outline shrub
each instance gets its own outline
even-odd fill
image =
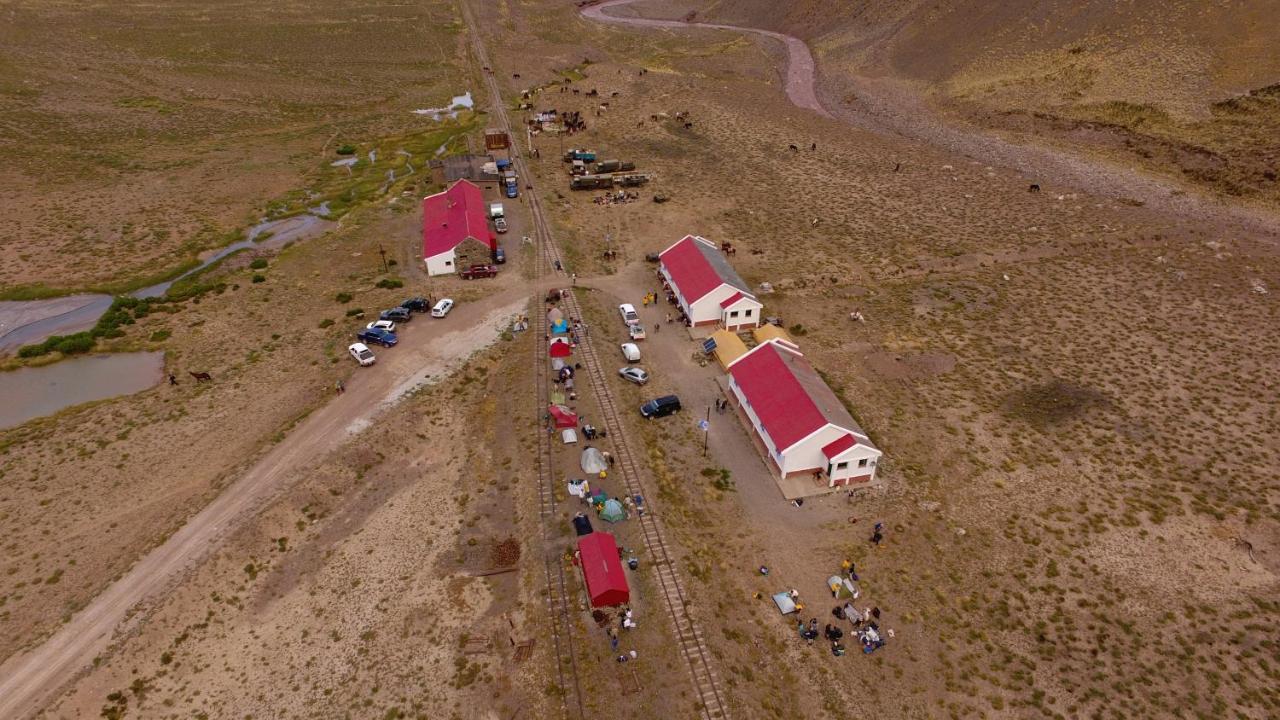
[[[361,308],[354,308],[347,310],[346,317],[355,317],[364,315],[364,310]]]
[[[350,294],[345,292],[341,292],[336,295],[336,302],[344,304],[350,302],[354,297]]]
[[[168,339],[171,335],[171,331],[164,329],[153,331],[149,339],[154,342],[159,342]]]
[[[391,289],[402,288],[404,284],[402,280],[390,278],[384,278],[377,283],[377,287],[387,289]]]
[[[253,283],[263,283],[266,279],[264,275],[258,274],[254,274],[251,279]]]
[[[249,267],[252,269],[262,269],[268,267],[268,261],[264,258],[256,258],[250,263]]]
[[[321,329],[331,327],[335,322],[331,319],[326,318],[326,319],[321,320],[318,326]]]
[[[356,147],[350,143],[341,145],[337,149],[337,154],[349,156],[350,155],[354,155],[356,151]]]

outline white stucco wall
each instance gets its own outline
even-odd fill
[[[456,268],[454,264],[455,258],[455,253],[451,250],[450,251],[426,258],[425,262],[429,276],[434,276],[452,274],[456,273]]]

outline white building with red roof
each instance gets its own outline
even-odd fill
[[[489,264],[497,247],[496,237],[489,228],[483,194],[479,187],[466,180],[459,180],[445,191],[423,198],[423,256],[428,274],[432,276],[452,274],[476,264]]]
[[[718,325],[730,330],[753,328],[759,324],[763,306],[713,243],[699,236],[688,235],[659,254],[659,271],[675,295],[678,304],[693,326]]]
[[[882,454],[854,419],[844,405],[794,344],[775,338],[757,346],[728,365],[729,392],[749,420],[772,469],[783,479],[807,475],[816,477],[828,489],[851,485],[866,485],[874,482],[877,463]]]

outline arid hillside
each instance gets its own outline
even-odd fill
[[[985,3],[974,0],[890,3],[859,1],[833,4],[809,0],[780,4],[764,0],[720,0],[701,3],[664,3],[668,15],[684,17],[692,10],[699,19],[782,31],[806,39],[817,55],[828,89],[847,102],[868,89],[853,80],[871,78],[899,80],[925,94],[939,110],[1013,136],[1083,150],[1170,176],[1216,193],[1273,206],[1280,197],[1280,141],[1280,56],[1273,52],[1280,30],[1275,21],[1278,2],[1230,3],[1077,0],[1070,2]]]

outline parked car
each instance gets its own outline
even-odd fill
[[[640,319],[633,305],[626,303],[619,305],[619,311],[622,318],[627,325],[634,325],[640,323]]]
[[[629,335],[631,340],[642,340],[646,338],[646,333],[642,325],[638,324],[628,326]]]
[[[367,328],[357,333],[357,338],[362,341],[373,344],[379,344],[385,347],[393,347],[398,341],[396,335],[392,332],[379,328]]]
[[[620,346],[624,359],[629,362],[638,362],[640,359],[640,351],[637,345],[633,343],[625,343]]]
[[[349,346],[349,352],[354,359],[362,366],[369,366],[374,364],[376,359],[371,350],[363,343],[358,342]]]
[[[394,321],[388,320],[378,320],[368,324],[366,327],[369,329],[373,329],[377,328],[391,332],[395,332],[395,325]]]
[[[402,307],[396,307],[381,312],[378,319],[402,322],[407,322],[412,320],[412,314],[409,309]]]
[[[428,312],[431,306],[430,302],[427,298],[419,297],[415,297],[406,300],[399,306],[408,309],[414,312]]]
[[[492,278],[497,276],[499,271],[494,265],[473,265],[468,268],[460,272],[461,278],[466,280],[480,278]]]
[[[508,226],[506,221],[504,217],[499,217],[494,219],[494,226],[497,233],[506,233],[508,230]]]
[[[494,252],[494,259],[495,263],[500,264],[506,264],[506,258],[504,248],[498,247]]]
[[[444,318],[451,310],[454,305],[454,300],[447,298],[439,300],[429,313],[436,318]]]
[[[674,395],[660,397],[645,403],[640,408],[640,412],[642,416],[648,419],[652,419],[662,417],[676,413],[681,409],[681,404],[678,397]]]
[[[632,366],[627,366],[619,369],[618,374],[624,379],[638,385],[643,385],[647,383],[648,379],[647,373],[643,368]]]

